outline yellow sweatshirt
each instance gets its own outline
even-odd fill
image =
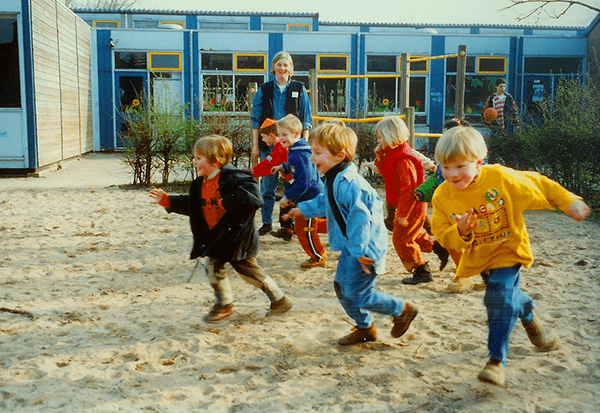
[[[467,187],[461,190],[456,190],[447,182],[442,183],[435,191],[432,202],[433,206],[432,231],[436,239],[446,248],[463,252],[456,273],[457,277],[464,278],[475,276],[484,271],[521,264],[528,268],[534,262],[523,215],[524,210],[553,209],[557,207],[566,212],[573,201],[581,198],[571,193],[554,181],[538,173],[517,171],[500,165],[483,165],[477,179]],[[477,212],[477,225],[471,238],[466,242],[460,235],[454,216],[463,214],[472,209]]]

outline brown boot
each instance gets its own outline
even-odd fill
[[[233,311],[233,304],[225,305],[215,304],[212,308],[210,312],[204,317],[204,321],[208,323],[215,323],[220,321],[232,315]]]
[[[505,374],[504,367],[501,361],[493,360],[489,360],[483,370],[479,373],[478,378],[480,381],[493,384],[501,387],[504,386],[505,380]]]
[[[376,327],[373,323],[370,327],[366,328],[361,328],[355,327],[351,333],[343,337],[338,340],[338,344],[343,346],[347,345],[351,345],[365,342],[376,341],[377,337]]]
[[[272,302],[269,310],[266,314],[265,316],[267,317],[271,316],[285,313],[291,309],[292,307],[292,303],[285,295],[284,297],[279,300],[280,301]]]
[[[556,350],[561,348],[560,339],[556,336],[551,338],[547,337],[544,331],[543,327],[533,312],[531,321],[522,323],[532,344],[537,347],[542,351],[546,352]]]
[[[401,337],[408,329],[411,323],[417,315],[418,311],[416,307],[410,303],[406,301],[403,311],[400,315],[396,317],[392,317],[394,324],[391,331],[391,336],[395,338]]]

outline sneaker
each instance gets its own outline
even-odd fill
[[[438,241],[435,241],[432,247],[432,251],[437,255],[440,260],[440,272],[444,269],[447,264],[449,260],[449,255],[450,255],[447,249],[442,246]]]
[[[547,352],[556,350],[561,348],[560,340],[557,335],[551,338],[547,337],[544,331],[543,327],[533,312],[532,316],[532,320],[529,322],[522,322],[531,343],[542,351]]]
[[[275,237],[278,238],[285,240],[286,242],[290,242],[293,236],[293,230],[284,228],[281,228],[277,231],[271,231],[270,234]]]
[[[404,278],[402,281],[403,284],[414,285],[422,283],[427,283],[433,281],[433,278],[427,262],[415,268],[413,276],[408,278]]]
[[[282,314],[288,311],[292,308],[292,304],[290,300],[285,296],[276,302],[272,302],[270,308],[270,309],[266,314],[265,316],[268,317],[274,315]]]
[[[258,231],[259,236],[262,236],[268,234],[271,230],[272,232],[272,224],[263,224],[259,230]]]
[[[215,304],[212,308],[210,312],[204,317],[204,321],[208,323],[215,323],[220,321],[232,315],[233,311],[233,304],[225,305]]]
[[[338,340],[338,344],[343,346],[375,341],[377,340],[377,335],[376,328],[373,323],[370,327],[366,328],[362,328],[354,327],[351,333],[343,337]]]
[[[501,361],[493,360],[489,360],[483,370],[479,373],[478,378],[480,381],[492,384],[499,386],[504,386],[505,380],[505,373],[504,368]]]
[[[306,261],[300,264],[301,268],[305,269],[309,269],[315,267],[325,267],[326,265],[326,259],[318,260],[316,260],[312,258],[311,258]]]
[[[391,336],[395,338],[401,337],[408,329],[411,323],[417,315],[418,311],[416,307],[410,303],[406,302],[402,313],[398,316],[391,318],[394,324],[391,331]]]

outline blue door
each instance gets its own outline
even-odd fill
[[[115,72],[115,94],[116,98],[115,111],[115,127],[116,147],[123,147],[120,135],[126,131],[128,127],[123,115],[128,108],[142,104],[148,95],[147,84],[147,72]]]

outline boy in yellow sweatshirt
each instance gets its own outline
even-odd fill
[[[546,335],[539,321],[533,313],[534,301],[519,288],[521,266],[530,267],[533,259],[523,214],[527,210],[559,208],[579,222],[590,214],[590,208],[581,198],[571,193],[557,183],[535,172],[521,172],[499,165],[483,165],[483,160],[488,154],[483,136],[475,128],[458,126],[445,132],[436,145],[435,156],[446,181],[437,188],[433,197],[432,232],[441,245],[448,249],[462,251],[462,256],[456,272],[457,279],[471,277],[481,274],[486,285],[484,303],[487,310],[489,334],[488,339],[489,360],[477,379],[503,387],[505,379],[505,369],[509,338],[517,319],[521,319],[531,343],[545,352],[560,348],[559,338]]]

